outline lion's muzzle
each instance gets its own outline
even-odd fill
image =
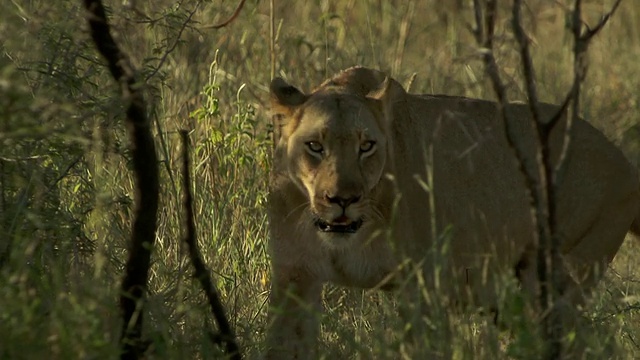
[[[330,223],[318,218],[315,222],[315,224],[319,231],[329,233],[340,233],[351,234],[355,233],[359,230],[362,225],[363,221],[362,219],[357,219],[359,220],[344,223],[340,222],[332,222]],[[347,218],[343,216],[342,218]]]

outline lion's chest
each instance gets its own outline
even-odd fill
[[[323,280],[346,286],[365,288],[370,288],[378,286],[383,286],[385,282],[389,281],[390,274],[393,273],[397,266],[396,260],[391,251],[384,245],[376,247],[373,243],[365,245],[334,249],[327,249],[318,265],[318,274]]]

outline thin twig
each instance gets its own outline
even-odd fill
[[[193,17],[198,9],[201,3],[202,2],[198,1],[193,9],[189,13],[186,20],[183,22],[173,43],[164,53],[161,58],[159,62],[149,74],[145,77],[145,82],[147,82],[157,74],[166,61],[168,57],[176,48],[180,41],[182,34],[187,27]]]
[[[136,84],[135,73],[124,53],[120,50],[111,34],[104,7],[100,0],[84,0],[85,7],[88,11],[88,21],[92,37],[97,49],[107,61],[110,72],[121,87],[122,97],[126,104],[126,120],[131,138],[133,165],[136,182],[136,205],[128,259],[126,264],[120,299],[120,306],[123,313],[123,326],[120,340],[122,349],[121,359],[138,359],[144,356],[147,346],[142,339],[143,302],[146,291],[151,254],[155,239],[159,191],[157,159],[154,142],[146,112],[146,106],[141,87]]]
[[[637,311],[640,311],[640,303],[636,303],[632,304],[628,304],[626,307],[622,308],[616,309],[616,311],[610,313],[593,319],[594,322],[601,322],[616,317],[620,315],[629,313]]]
[[[245,1],[246,0],[240,0],[239,4],[230,18],[223,22],[216,25],[212,25],[203,27],[205,29],[219,29],[224,27],[228,25],[236,19],[239,15],[244,5]]]
[[[270,24],[269,22],[270,30],[270,36],[269,40],[270,50],[270,78],[271,80],[275,78],[276,70],[276,57],[275,38],[276,34],[275,33],[275,3],[274,5],[275,0],[270,0],[270,12],[269,16]]]
[[[474,0],[476,26],[473,32],[482,49],[486,71],[490,78],[498,100],[498,108],[503,118],[508,145],[514,150],[532,197],[532,205],[535,210],[535,218],[538,249],[537,256],[541,312],[543,316],[543,327],[547,343],[545,359],[561,359],[564,334],[561,309],[556,301],[564,294],[564,270],[560,253],[560,242],[556,232],[556,206],[557,174],[565,159],[570,138],[571,124],[577,120],[579,107],[580,85],[584,78],[586,70],[585,53],[592,37],[599,32],[619,5],[620,0],[617,1],[610,12],[606,14],[595,28],[582,33],[581,10],[581,1],[577,0],[573,14],[573,30],[575,42],[574,53],[574,82],[569,93],[561,105],[559,110],[547,123],[541,118],[534,69],[529,47],[529,39],[522,26],[521,0],[514,0],[512,11],[513,31],[519,47],[530,111],[534,120],[531,124],[535,143],[535,170],[530,170],[524,166],[526,158],[514,142],[510,129],[510,119],[506,112],[507,101],[504,86],[501,81],[493,52],[493,37],[496,9],[495,0],[486,1],[485,15],[482,14],[480,0]],[[554,168],[550,156],[550,133],[566,111],[571,101],[573,112],[565,129],[565,138],[558,163]]]
[[[537,244],[546,243],[550,236],[548,218],[548,201],[547,194],[543,185],[545,177],[545,173],[542,160],[543,158],[540,143],[540,133],[535,121],[530,123],[535,142],[535,158],[537,166],[535,170],[526,167],[527,156],[517,143],[511,130],[511,123],[514,119],[510,118],[507,109],[508,102],[505,89],[500,77],[498,68],[493,51],[493,43],[497,5],[495,0],[487,0],[484,16],[480,10],[480,0],[474,0],[476,25],[476,40],[483,48],[482,53],[486,71],[490,78],[498,100],[497,106],[503,122],[505,130],[506,140],[509,146],[515,153],[520,171],[523,175],[530,196],[529,201],[531,206],[535,211],[532,215],[532,220],[536,226],[535,240]],[[513,24],[515,32],[520,44],[521,55],[525,58],[529,57],[528,61],[524,59],[525,74],[531,82],[535,80],[526,37],[520,23],[520,9],[513,8],[514,17]],[[545,313],[547,308],[547,295],[546,286],[540,286],[541,313]],[[527,84],[527,88],[531,98],[537,101],[535,84]],[[546,267],[542,266],[544,271],[539,272],[540,284],[546,283]],[[537,103],[532,108],[534,118],[538,115]],[[520,1],[514,1],[514,7],[520,6]]]
[[[77,157],[67,165],[67,166],[58,176],[52,183],[48,188],[52,188],[58,184],[61,180],[65,178],[74,166],[82,160],[83,156],[83,155]]]
[[[536,215],[538,232],[537,269],[539,282],[541,311],[547,315],[543,317],[542,323],[546,339],[546,359],[556,359],[561,358],[563,349],[562,342],[564,336],[561,309],[558,305],[558,301],[564,292],[564,286],[561,282],[563,278],[563,269],[561,265],[560,250],[560,242],[556,232],[556,203],[555,184],[553,180],[553,166],[550,156],[550,139],[551,127],[545,126],[540,114],[533,63],[529,47],[529,39],[522,26],[521,6],[522,0],[514,0],[512,23],[515,37],[519,45],[525,84],[527,91],[529,107],[533,118],[533,125],[535,129],[535,139],[536,167],[538,174],[537,188],[535,190]]]
[[[582,39],[585,41],[590,41],[606,24],[610,18],[615,12],[619,6],[622,0],[617,0],[614,4],[611,10],[603,16],[597,25],[592,29],[587,29],[586,33],[583,34]]]
[[[487,6],[485,13],[485,30],[486,34],[485,43],[485,47],[493,50],[493,43],[494,39],[495,25],[497,14],[497,0],[486,0]]]
[[[572,104],[572,115],[568,117],[563,139],[563,144],[558,161],[553,173],[553,180],[557,178],[566,159],[571,140],[570,135],[574,122],[578,120],[580,95],[581,93],[581,84],[586,75],[587,64],[586,63],[586,53],[591,40],[604,26],[620,5],[621,0],[617,0],[610,11],[603,16],[598,24],[592,29],[582,33],[581,4],[581,0],[576,0],[572,16],[572,32],[574,40],[574,78],[572,87],[567,94],[560,109],[548,124],[547,127],[552,128],[563,117],[570,101]]]
[[[532,116],[536,124],[540,124],[541,123],[538,97],[534,69],[529,44],[529,39],[523,28],[522,23],[521,8],[522,4],[522,0],[515,0],[512,9],[512,24],[514,32],[514,35],[519,45],[525,83],[527,90],[528,102]]]
[[[494,24],[497,2],[492,0],[487,1],[487,8],[483,16],[480,0],[474,0],[474,8],[475,18],[477,22],[475,29],[476,39],[479,45],[482,46],[481,53],[486,72],[489,76],[494,92],[498,100],[496,104],[499,116],[503,121],[504,128],[508,145],[514,152],[518,160],[519,169],[524,176],[528,189],[532,189],[535,184],[535,179],[528,172],[524,165],[525,155],[515,142],[512,132],[511,123],[506,108],[508,101],[506,94],[506,89],[500,77],[499,70],[493,51]]]
[[[211,310],[218,325],[219,334],[210,336],[214,342],[224,346],[226,352],[231,359],[236,360],[242,359],[242,357],[233,332],[225,314],[224,306],[220,300],[218,293],[212,281],[208,270],[203,260],[197,245],[195,222],[195,218],[193,208],[193,197],[191,191],[191,184],[189,160],[189,136],[187,130],[180,130],[183,148],[183,190],[185,194],[184,203],[186,214],[186,226],[187,230],[184,240],[188,247],[189,255],[194,267],[194,276],[200,283],[208,299]]]
[[[486,70],[489,76],[495,93],[498,99],[498,105],[502,116],[505,121],[505,127],[509,128],[509,125],[504,108],[508,101],[506,97],[506,89],[500,77],[499,70],[493,51],[494,24],[497,4],[496,0],[491,0],[487,1],[487,7],[483,17],[481,8],[478,0],[474,0],[474,4],[479,6],[475,8],[475,17],[478,22],[476,25],[476,29],[478,36],[477,38],[479,45],[483,47],[482,51],[482,55]],[[512,132],[507,131],[508,135]]]
[[[482,12],[482,8],[480,4],[480,0],[473,0],[474,12],[474,16],[476,27],[471,27],[477,43],[480,45],[484,43],[484,26],[482,26],[483,22]]]

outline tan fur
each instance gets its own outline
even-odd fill
[[[274,163],[270,181],[269,213],[271,237],[270,246],[273,274],[268,358],[280,359],[313,357],[313,344],[318,331],[315,317],[320,309],[322,284],[328,282],[363,288],[379,286],[392,287],[403,280],[397,267],[404,258],[421,266],[429,286],[437,286],[449,300],[491,306],[495,300],[494,277],[518,273],[524,288],[535,289],[534,229],[525,182],[512,150],[507,143],[503,125],[492,102],[458,97],[407,94],[399,84],[378,71],[357,67],[343,71],[306,96],[280,79],[273,80],[271,91],[275,133]],[[637,171],[604,136],[585,121],[573,124],[571,145],[557,190],[558,230],[567,267],[573,276],[568,286],[577,293],[594,285],[605,266],[612,260],[635,219],[640,197]],[[532,159],[534,146],[528,106],[512,104],[507,109],[518,145]],[[566,123],[562,122],[551,132],[551,158],[558,160]],[[354,233],[321,232],[319,226],[347,225],[362,219],[362,226]],[[444,267],[437,277],[430,262],[432,251],[440,251],[438,259]],[[550,118],[557,110],[557,106],[542,104],[543,118]]]

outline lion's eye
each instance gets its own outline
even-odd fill
[[[310,141],[305,143],[307,147],[311,152],[316,153],[322,153],[324,150],[323,145],[318,142],[314,141]]]
[[[374,149],[376,142],[374,141],[364,141],[360,146],[360,152],[362,153],[366,153],[370,152]]]

